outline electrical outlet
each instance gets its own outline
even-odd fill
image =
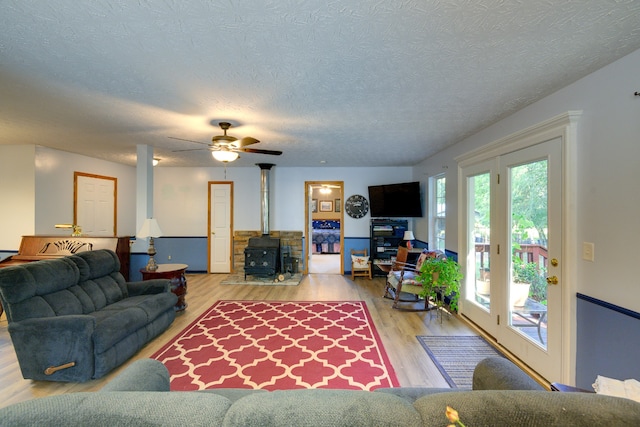
[[[587,242],[583,242],[582,249],[582,258],[585,260],[593,262],[594,260],[594,243]]]
[[[171,255],[168,255],[168,260],[171,260],[172,259]]]

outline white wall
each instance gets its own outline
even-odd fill
[[[199,168],[177,168],[157,167],[154,172],[154,214],[166,236],[207,236],[208,181],[234,181],[234,230],[260,230],[260,170],[258,166],[246,168],[228,167],[225,180],[223,167]],[[304,230],[305,196],[304,181],[344,181],[344,190],[345,198],[356,193],[368,196],[368,185],[405,182],[411,179],[411,167],[377,168],[335,168],[327,167],[305,168],[289,168],[274,166],[270,172],[270,230]],[[345,214],[345,236],[350,237],[369,237],[369,216],[359,219],[353,219]]]
[[[570,110],[584,110],[579,122],[578,141],[577,247],[581,248],[583,242],[595,242],[595,262],[583,261],[578,253],[578,292],[636,311],[640,311],[640,276],[636,267],[638,260],[636,242],[640,236],[640,199],[637,188],[640,178],[640,98],[633,93],[640,90],[638,75],[640,67],[640,50],[593,73],[426,160],[413,169],[414,178],[438,174],[447,166],[447,248],[457,252],[457,168],[453,159],[457,156]],[[420,228],[426,229],[426,221],[421,221]]]
[[[411,167],[393,167],[349,168],[327,167],[305,168],[279,168],[275,167],[272,179],[273,190],[272,197],[274,213],[271,226],[272,230],[304,230],[305,190],[304,185],[305,181],[344,181],[344,200],[355,194],[364,195],[368,200],[368,185],[388,184],[411,181]],[[344,218],[345,237],[369,237],[370,214],[358,219],[352,218],[345,213]]]
[[[0,146],[0,198],[3,202],[3,207],[0,211],[0,251],[17,249],[20,243],[22,234],[33,234],[35,230],[35,167],[34,162],[35,146]]]
[[[74,171],[117,178],[117,191],[118,195],[117,204],[117,235],[135,235],[135,179],[135,168],[80,155],[37,146],[35,156],[36,177],[35,234],[62,234],[66,232],[54,227],[55,223],[72,223],[73,219]]]
[[[227,168],[225,180],[224,167],[198,168],[183,168],[157,167],[154,171],[154,214],[165,236],[207,236],[208,200],[208,181],[234,181],[234,228],[238,230],[260,230],[260,171],[259,167],[245,168]]]
[[[32,234],[65,234],[66,230],[55,229],[54,224],[73,222],[73,172],[77,172],[116,177],[118,181],[118,234],[136,236],[136,168],[61,151],[33,145],[28,146],[0,146],[0,196],[15,208],[0,211],[0,251],[18,250],[21,236]],[[209,168],[179,168],[159,167],[154,169],[154,215],[158,220],[166,236],[207,236],[208,181],[234,181],[234,228],[238,230],[260,230],[260,171],[258,167],[238,168],[228,167],[225,175],[224,167],[217,166]],[[367,195],[367,186],[372,185],[405,182],[411,179],[411,167],[377,168],[334,168],[328,167],[306,168],[280,168],[276,166],[271,170],[271,230],[304,230],[304,181],[344,180],[345,198],[353,194]],[[369,216],[359,219],[353,219],[345,215],[345,229],[348,237],[369,237]]]

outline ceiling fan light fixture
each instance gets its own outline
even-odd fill
[[[235,161],[239,156],[240,155],[236,152],[227,150],[221,150],[217,151],[212,151],[212,155],[214,159],[221,162],[226,162],[224,163]]]

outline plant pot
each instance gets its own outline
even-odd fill
[[[524,306],[529,295],[530,283],[518,283],[512,282],[510,290],[510,302],[512,307],[520,307]]]
[[[486,281],[476,280],[476,290],[478,294],[483,295],[490,295],[490,281]]]

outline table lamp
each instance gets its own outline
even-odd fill
[[[412,231],[407,230],[407,231],[404,232],[403,240],[407,242],[407,247],[410,251],[412,249],[412,245],[411,241],[415,239],[414,235]]]
[[[158,237],[162,236],[162,232],[156,219],[154,217],[145,219],[141,228],[137,234],[137,238],[149,238],[149,247],[147,252],[149,255],[149,259],[148,263],[145,268],[148,271],[155,271],[159,268],[154,258],[156,251],[154,245],[154,237]]]

